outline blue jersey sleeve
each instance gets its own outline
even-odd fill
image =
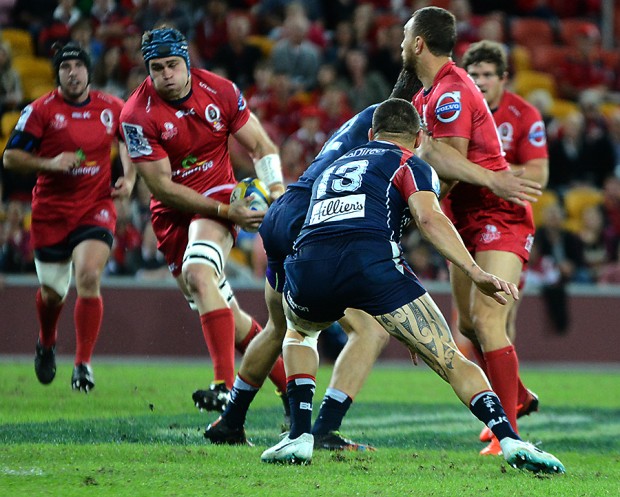
[[[307,169],[296,182],[290,186],[311,189],[314,182],[329,165],[349,151],[368,142],[368,131],[372,125],[372,117],[378,104],[370,106],[353,117],[345,123],[330,137],[314,160]]]

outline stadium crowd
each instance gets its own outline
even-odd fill
[[[147,75],[139,46],[143,31],[165,23],[176,27],[190,39],[191,63],[234,80],[280,150],[285,182],[294,181],[307,167],[331,133],[361,109],[387,98],[400,71],[403,25],[415,9],[432,4],[449,9],[457,16],[459,41],[454,56],[457,64],[470,43],[487,38],[504,44],[510,55],[510,88],[537,106],[545,120],[549,150],[549,186],[534,208],[537,233],[526,277],[534,284],[553,285],[564,283],[620,284],[620,49],[604,49],[601,38],[601,1],[549,1],[486,2],[474,0],[297,0],[12,0],[0,2],[0,113],[3,148],[23,106],[56,87],[50,61],[54,42],[76,41],[89,52],[94,65],[90,86],[125,99]],[[106,268],[107,275],[134,275],[140,278],[169,278],[169,274],[149,221],[149,192],[139,180],[130,201],[117,201],[118,219],[112,254]],[[0,273],[34,273],[34,258],[30,240],[30,199],[34,178],[15,175],[2,169],[2,203],[0,207]],[[445,262],[414,229],[403,239],[409,262],[422,280],[448,280]],[[266,262],[259,236],[242,232],[232,257],[239,269],[263,278]],[[251,157],[231,138],[230,150],[237,179],[254,175]],[[616,31],[620,31],[620,9],[616,9]]]

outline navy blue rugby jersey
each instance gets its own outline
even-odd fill
[[[429,164],[393,143],[382,141],[371,141],[350,151],[324,170],[314,183],[311,203],[301,232],[296,242],[297,247],[309,242],[336,236],[355,234],[378,237],[398,243],[403,229],[412,218],[407,202],[410,195],[418,191],[432,191],[439,197],[440,184],[437,174]]]
[[[287,188],[294,189],[304,189],[310,191],[315,180],[325,169],[346,152],[354,148],[364,144],[368,141],[368,132],[372,125],[372,118],[375,110],[379,104],[373,104],[354,116],[342,125],[329,139],[324,145],[319,153],[308,167],[296,182],[290,184]]]

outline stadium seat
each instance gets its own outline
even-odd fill
[[[554,98],[557,94],[556,84],[553,77],[549,74],[537,71],[521,71],[515,74],[513,81],[513,88],[516,93],[525,98],[531,91],[538,89],[546,89]]]
[[[533,51],[537,47],[543,45],[551,45],[554,41],[554,35],[550,22],[537,18],[522,17],[524,18],[514,18],[510,24],[510,37],[513,43],[528,47]]]
[[[551,190],[544,190],[539,198],[538,196],[538,201],[531,204],[532,206],[533,215],[535,226],[540,226],[542,223],[542,214],[544,210],[547,206],[556,204],[560,204],[560,200],[558,195],[555,191]]]
[[[51,62],[48,58],[36,57],[21,56],[13,58],[13,66],[20,75],[24,92],[24,96],[25,100],[30,101],[40,96],[41,86],[44,85],[48,86],[54,85],[55,77]]]
[[[589,187],[574,187],[566,192],[564,196],[564,203],[567,219],[565,223],[565,227],[570,230],[576,232],[580,229],[582,221],[582,214],[585,209],[592,206],[600,205],[603,201],[603,195],[601,191],[597,189]]]
[[[577,18],[568,18],[564,19],[560,19],[559,24],[560,40],[568,46],[575,46],[577,37],[581,34],[587,33],[600,39],[600,32],[596,24],[588,20]]]
[[[620,104],[611,102],[605,102],[600,105],[600,109],[602,114],[608,119],[610,119],[619,109],[620,111]]]
[[[31,34],[26,30],[11,28],[3,28],[0,33],[2,40],[6,42],[10,45],[13,56],[34,56],[34,43]]]
[[[267,58],[270,56],[272,50],[274,45],[274,41],[269,38],[265,36],[256,35],[252,35],[248,37],[247,42],[252,45],[256,46],[261,49],[263,56]]]
[[[20,117],[20,111],[8,111],[3,114],[0,123],[1,133],[2,137],[8,139]]]
[[[579,111],[579,106],[575,102],[568,100],[556,98],[554,99],[550,110],[550,114],[555,118],[561,120],[570,114]]]
[[[520,45],[514,45],[510,53],[511,61],[513,68],[514,72],[517,72],[525,70],[532,70],[532,56],[528,48]]]
[[[532,50],[532,68],[537,71],[549,72],[556,75],[558,69],[563,65],[567,57],[573,49],[569,47],[553,45],[541,45]]]

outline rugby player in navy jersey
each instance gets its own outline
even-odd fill
[[[268,260],[265,294],[269,313],[269,320],[263,332],[251,342],[243,358],[231,395],[231,400],[222,416],[206,428],[205,437],[214,443],[247,444],[244,425],[249,407],[258,390],[265,380],[274,362],[281,352],[286,326],[282,305],[282,288],[284,284],[284,260],[292,251],[293,243],[301,228],[310,202],[312,186],[317,177],[335,160],[350,150],[367,142],[373,113],[378,105],[372,105],[355,116],[332,135],[319,154],[298,181],[288,186],[286,193],[270,207],[261,225],[260,230]],[[348,309],[340,322],[347,333],[348,340],[337,360],[313,430],[316,448],[335,450],[373,450],[368,445],[357,443],[342,436],[338,430],[355,396],[360,390],[376,359],[387,342],[388,336],[372,317],[358,310]],[[491,172],[467,161],[458,154],[452,154],[450,148],[440,143],[428,142],[429,154],[438,155],[444,153],[451,155],[450,168],[442,166],[441,175],[445,174],[450,179],[459,179],[487,186],[500,196],[512,199],[533,199],[528,193],[536,192],[536,184],[509,174]],[[391,95],[410,100],[421,85],[414,73],[403,69]]]
[[[378,106],[374,113],[368,143],[348,152],[321,173],[314,183],[311,203],[301,232],[295,243],[295,251],[285,262],[286,279],[283,289],[288,329],[282,346],[288,382],[287,387],[291,408],[291,431],[277,445],[263,452],[261,459],[266,462],[285,462],[308,463],[312,458],[314,439],[311,430],[312,402],[318,365],[317,339],[320,331],[342,317],[348,308],[359,309],[372,316],[385,330],[407,346],[412,355],[418,355],[442,378],[450,384],[461,401],[467,405],[473,414],[492,430],[502,446],[504,457],[512,466],[536,472],[561,473],[565,469],[558,459],[521,440],[506,417],[500,402],[480,368],[465,358],[456,347],[447,324],[438,308],[404,260],[399,243],[402,229],[413,218],[421,232],[443,255],[466,274],[479,291],[504,305],[508,298],[519,298],[516,286],[482,270],[468,252],[456,230],[439,206],[440,182],[435,170],[412,153],[421,141],[420,118],[412,104],[404,99],[390,99]]]

